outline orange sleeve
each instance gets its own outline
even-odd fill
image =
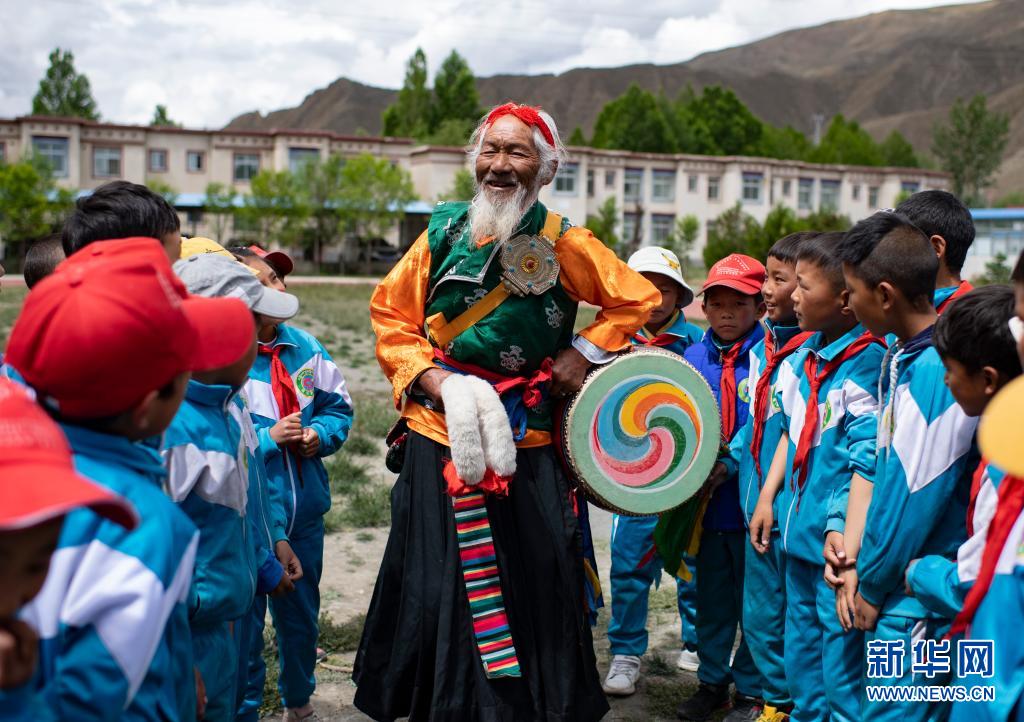
[[[561,267],[561,278],[564,288],[575,300],[592,304],[599,307],[594,323],[582,330],[580,335],[605,351],[616,352],[627,347],[633,334],[643,326],[651,312],[660,301],[660,294],[653,285],[619,259],[586,228],[573,227],[557,240],[556,251]]]
[[[396,409],[401,406],[402,395],[422,372],[433,367],[433,349],[424,332],[425,311],[431,256],[425,231],[376,288],[370,300],[370,316],[373,329],[377,337],[376,354],[380,365],[393,386],[393,393]]]

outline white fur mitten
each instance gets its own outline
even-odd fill
[[[479,423],[479,430],[486,467],[493,471],[499,476],[507,478],[513,476],[516,470],[516,456],[517,452],[509,420],[505,409],[493,386],[479,377],[467,376],[466,379],[473,391],[477,407]]]
[[[483,479],[486,468],[478,419],[476,395],[468,377],[454,374],[445,379],[440,386],[453,464],[460,479],[467,484],[477,484]]]

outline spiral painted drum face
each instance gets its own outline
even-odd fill
[[[600,506],[629,514],[647,515],[663,512],[682,504],[699,490],[715,462],[720,445],[720,419],[718,407],[710,387],[695,369],[676,355],[660,349],[637,349],[592,372],[566,410],[563,451],[585,488]]]

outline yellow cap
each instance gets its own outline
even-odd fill
[[[1019,377],[1004,387],[990,402],[982,416],[979,427],[978,440],[982,453],[987,460],[1007,473],[1016,476],[1024,476],[1024,431],[1021,426],[1020,412],[1024,405],[1024,377]]]
[[[191,237],[182,240],[180,259],[184,259],[201,254],[213,254],[226,257],[234,261],[238,262],[234,255],[215,241],[211,239],[203,237]],[[242,265],[254,275],[259,275],[258,271],[243,263]]]

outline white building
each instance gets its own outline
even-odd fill
[[[0,120],[0,158],[14,160],[32,152],[49,160],[60,185],[75,190],[89,190],[116,178],[141,183],[159,181],[174,190],[186,233],[209,233],[202,211],[207,183],[220,182],[245,195],[251,178],[263,169],[294,170],[299,164],[331,154],[350,156],[368,153],[388,159],[408,170],[421,201],[407,207],[407,218],[388,240],[406,246],[424,228],[433,201],[453,187],[456,173],[466,165],[462,148],[416,145],[411,139],[352,136],[323,131],[221,131],[121,125],[75,119],[30,116]],[[761,158],[670,155],[571,147],[570,159],[540,196],[543,202],[580,225],[612,196],[621,215],[620,237],[631,238],[639,223],[643,243],[659,243],[672,229],[676,219],[691,213],[701,222],[696,254],[706,241],[708,223],[739,201],[747,213],[762,221],[774,205],[785,205],[801,215],[829,208],[856,220],[878,208],[892,206],[900,194],[930,188],[948,188],[949,178],[946,173],[918,168],[887,168],[814,164]]]

